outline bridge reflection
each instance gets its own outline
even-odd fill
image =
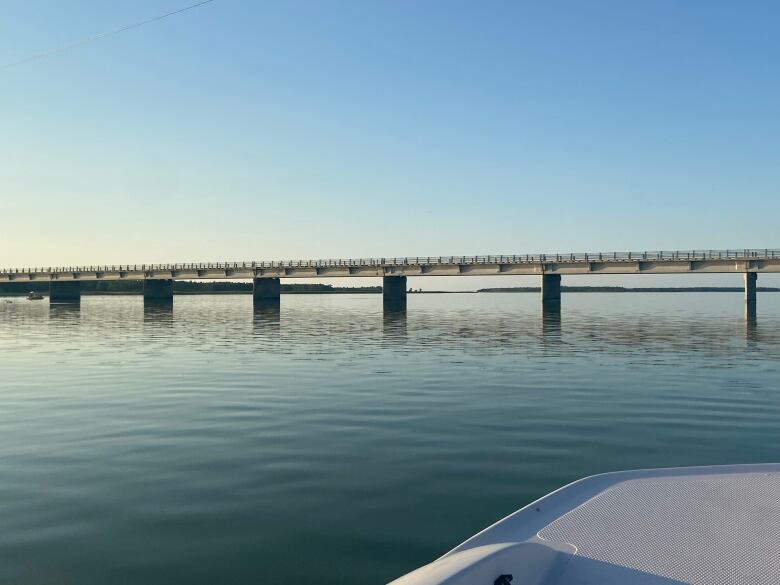
[[[42,316],[47,316],[56,333],[72,334],[74,325],[80,331],[100,335],[121,325],[124,330],[139,334],[158,330],[175,344],[177,336],[171,326],[186,335],[188,329],[195,329],[198,335],[216,336],[240,350],[247,346],[247,333],[256,340],[273,339],[298,343],[302,340],[326,354],[359,340],[363,343],[402,339],[408,349],[423,351],[434,348],[445,348],[453,344],[468,345],[480,352],[555,350],[560,347],[575,353],[585,346],[591,351],[620,352],[646,347],[649,353],[696,352],[720,356],[732,356],[735,338],[780,348],[780,316],[771,311],[759,319],[754,304],[745,303],[743,315],[703,310],[688,316],[687,308],[661,302],[668,310],[635,310],[633,304],[617,304],[610,309],[611,298],[604,306],[569,306],[562,308],[560,303],[543,303],[542,313],[502,302],[492,307],[493,300],[482,296],[448,296],[445,303],[431,297],[416,299],[414,310],[379,311],[370,299],[359,302],[341,297],[287,298],[284,303],[253,304],[247,297],[190,297],[177,298],[177,308],[171,303],[142,303],[134,297],[91,299],[80,304],[53,304],[48,307],[20,300],[6,305],[0,317],[6,320],[24,316],[16,325],[21,329],[40,326]]]

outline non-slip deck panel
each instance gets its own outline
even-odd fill
[[[699,585],[775,585],[780,583],[780,473],[763,473],[715,474],[631,479],[617,483],[551,523],[539,532],[540,537],[551,542],[572,544],[578,549],[575,558],[597,560],[605,575],[610,573],[609,567],[627,567],[647,576],[656,575],[670,580],[663,582]],[[578,564],[575,560],[569,569],[574,573]]]

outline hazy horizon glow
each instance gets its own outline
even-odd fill
[[[538,4],[425,1],[418,3],[340,1],[260,3],[238,0],[218,0],[177,16],[0,72],[0,212],[0,266],[22,266],[431,255],[765,247],[780,247],[777,231],[780,146],[780,39],[776,33],[780,6],[772,2],[553,2]],[[9,63],[49,48],[187,5],[187,0],[77,0],[63,10],[59,2],[9,0],[0,23],[0,63]],[[708,283],[738,285],[734,277],[704,277]],[[500,278],[469,287],[504,286]],[[777,277],[762,277],[760,285],[777,286]],[[698,286],[688,277],[668,285]],[[414,287],[441,288],[423,278]],[[613,277],[599,277],[594,283],[615,283]]]

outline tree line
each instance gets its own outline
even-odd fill
[[[199,281],[183,281],[175,280],[174,285],[174,293],[185,294],[204,294],[251,293],[253,289],[252,282],[212,281],[205,282]],[[143,280],[109,281],[89,280],[91,281],[80,281],[81,294],[143,294]],[[299,293],[381,293],[381,286],[338,287],[329,284],[301,283],[299,284],[281,284],[281,292],[293,294]],[[0,283],[0,295],[20,295],[30,292],[49,293],[49,282],[36,282],[6,282]]]

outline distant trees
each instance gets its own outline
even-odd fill
[[[174,285],[174,293],[185,294],[202,294],[251,293],[253,289],[252,282],[216,281],[195,281],[175,280]],[[82,294],[141,294],[143,290],[143,280],[86,280],[80,281]],[[293,284],[281,284],[281,292],[290,294],[303,293],[381,293],[381,286],[336,287],[329,284],[307,283]],[[0,295],[22,295],[31,292],[49,293],[49,282],[6,282],[0,283]]]

